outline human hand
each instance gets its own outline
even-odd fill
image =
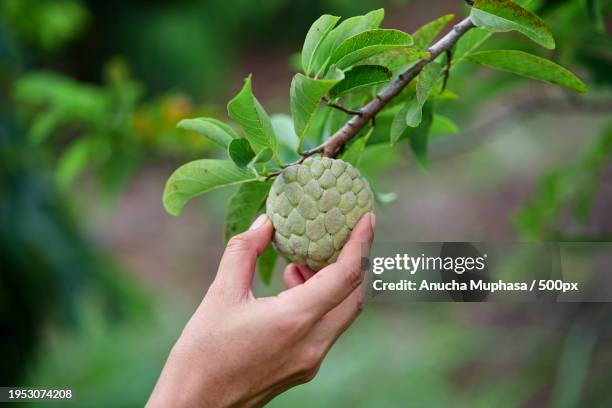
[[[147,407],[200,407],[261,406],[289,388],[312,380],[328,350],[359,314],[363,303],[361,261],[363,244],[368,250],[372,240],[375,223],[374,213],[367,213],[357,224],[336,262],[315,274],[306,266],[291,264],[284,270],[284,280],[287,290],[273,297],[255,298],[251,289],[257,256],[261,254],[272,238],[273,230],[271,223],[265,215],[261,215],[247,231],[231,239],[221,260],[216,278],[172,350],[148,403]]]

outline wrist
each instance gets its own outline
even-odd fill
[[[200,362],[199,353],[187,344],[181,338],[173,347],[169,354],[168,358],[149,401],[147,407],[151,408],[155,407],[221,407],[226,405],[219,394],[220,388],[213,385],[214,381],[207,369],[207,364]]]
[[[171,350],[158,382],[147,405],[148,408],[167,407],[226,407],[241,406],[246,407],[261,406],[266,397],[256,393],[250,393],[247,386],[240,386],[240,375],[236,373],[228,373],[227,366],[220,350],[203,346],[210,343],[198,336],[190,336],[186,330]]]

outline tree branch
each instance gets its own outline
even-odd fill
[[[345,144],[356,136],[375,116],[380,111],[396,96],[420,73],[424,66],[436,59],[438,55],[451,49],[461,36],[474,26],[469,17],[463,20],[453,27],[454,28],[428,49],[430,56],[419,61],[404,72],[392,83],[378,94],[375,98],[358,111],[362,114],[356,115],[343,125],[338,131],[322,144],[302,154],[309,156],[317,153],[321,153],[327,157],[335,157],[341,151]]]
[[[337,103],[330,101],[328,97],[323,97],[323,102],[325,102],[328,106],[339,110],[347,114],[354,115],[361,115],[361,111],[349,109]]]
[[[447,85],[450,73],[452,61],[452,53],[451,49],[447,49],[445,52],[446,60],[446,66],[443,73],[443,78],[442,91],[446,90]]]

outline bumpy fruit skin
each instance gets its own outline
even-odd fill
[[[277,177],[271,188],[266,204],[266,212],[272,221],[275,231],[273,242],[278,252],[290,261],[307,265],[314,271],[318,271],[336,260],[350,233],[363,214],[372,210],[373,204],[373,194],[368,183],[353,166],[341,160],[326,158],[308,158],[302,164],[288,167]]]

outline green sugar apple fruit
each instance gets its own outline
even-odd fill
[[[354,227],[363,214],[372,210],[373,204],[373,195],[368,183],[353,166],[343,161],[324,157],[322,158],[307,158],[302,164],[290,166],[283,170],[273,183],[266,204],[266,212],[272,221],[275,230],[273,242],[278,252],[290,261],[308,265],[313,271],[317,271],[335,261]]]

